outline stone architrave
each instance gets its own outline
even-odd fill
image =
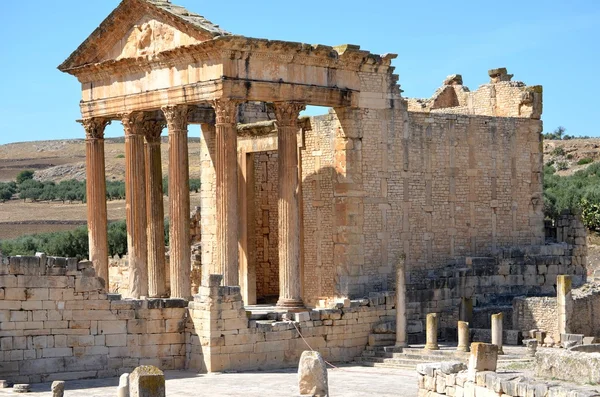
[[[163,121],[155,120],[148,120],[144,122],[146,187],[147,191],[146,201],[147,219],[148,253],[148,291],[149,297],[164,297],[166,293],[164,228],[164,216],[163,197],[161,151],[161,134],[165,125]]]
[[[569,317],[573,309],[573,302],[571,289],[572,287],[572,281],[571,276],[565,275],[557,275],[557,300],[558,322],[558,334],[566,334],[570,333],[569,321]]]
[[[462,321],[458,321],[458,344],[457,349],[458,351],[467,352],[469,351],[469,323]]]
[[[428,313],[426,320],[426,342],[425,349],[430,350],[439,350],[439,346],[437,341],[438,325],[438,313]]]
[[[278,212],[279,276],[279,299],[276,306],[284,308],[300,308],[304,306],[302,299],[302,284],[300,264],[300,218],[299,199],[300,185],[298,173],[298,149],[297,134],[299,130],[298,121],[299,113],[306,108],[304,104],[291,102],[274,103],[277,122],[278,136],[278,173],[279,187]]]
[[[65,386],[65,382],[63,381],[54,381],[51,386],[52,396],[55,397],[63,397],[64,395]]]
[[[147,240],[146,195],[144,143],[144,132],[143,125],[145,117],[144,113],[130,113],[122,116],[122,123],[125,130],[126,186],[126,214],[129,268],[129,297],[137,299],[148,294]]]
[[[299,393],[300,395],[304,395],[318,397],[326,397],[329,395],[328,388],[328,375],[325,361],[323,359],[320,353],[313,351],[304,351],[301,356],[298,371]]]
[[[166,390],[165,389],[165,380],[164,373],[159,368],[152,366],[139,366],[129,376],[129,393],[130,397],[165,397]]]
[[[476,342],[471,344],[471,350],[468,368],[468,379],[475,382],[475,376],[477,372],[486,371],[496,371],[498,354],[498,347],[493,344]]]
[[[504,354],[503,349],[503,313],[496,314],[491,314],[491,342],[498,347],[497,354]]]
[[[406,287],[405,264],[405,260],[403,259],[399,261],[397,268],[396,291],[396,347],[408,347],[407,338],[407,330],[406,307]]]
[[[169,132],[169,189],[170,227],[169,231],[170,245],[170,270],[171,298],[191,299],[191,273],[190,234],[189,218],[190,214],[189,169],[188,140],[188,107],[180,105],[163,107],[162,110],[166,118]]]
[[[104,279],[108,285],[109,274],[108,265],[108,255],[107,216],[106,193],[104,137],[104,131],[110,120],[102,118],[91,118],[82,121],[86,134],[86,187],[89,252],[89,258],[93,263],[97,276]]]
[[[216,160],[215,164],[216,178],[216,198],[217,250],[216,272],[223,274],[223,283],[227,286],[239,286],[239,255],[238,242],[239,238],[238,199],[238,175],[237,152],[237,130],[236,123],[238,102],[225,98],[214,100],[214,105],[216,117]]]

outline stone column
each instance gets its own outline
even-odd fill
[[[464,352],[469,352],[469,323],[462,321],[458,321],[458,343],[457,350]]]
[[[279,276],[279,287],[280,293],[277,306],[284,308],[303,308],[300,264],[300,216],[299,203],[298,150],[297,134],[299,130],[298,121],[299,113],[306,108],[304,104],[288,102],[275,103],[275,112],[277,120],[278,136],[278,171],[279,187],[278,212]]]
[[[170,228],[169,232],[170,248],[170,264],[171,298],[178,298],[191,299],[191,293],[190,213],[189,170],[188,147],[188,109],[185,105],[162,107],[167,122],[169,133],[169,188]]]
[[[148,249],[148,265],[149,297],[164,297],[166,292],[164,225],[163,189],[162,180],[161,143],[161,134],[164,127],[164,122],[150,120],[144,123],[145,141],[145,163],[147,196],[146,198]]]
[[[122,116],[122,121],[125,131],[126,182],[126,214],[129,270],[129,297],[137,299],[148,294],[147,242],[147,234],[145,174],[144,143],[144,132],[143,125],[145,117],[142,113],[130,113]]]
[[[569,321],[569,317],[573,309],[573,303],[571,290],[572,286],[572,281],[571,276],[565,275],[559,275],[557,278],[557,301],[558,323],[558,327],[559,339],[561,334],[570,333]]]
[[[86,186],[89,253],[89,260],[93,262],[97,277],[105,279],[107,291],[109,284],[107,222],[105,165],[104,142],[104,129],[111,122],[107,119],[94,118],[82,120],[86,133]]]
[[[224,98],[213,101],[216,115],[216,162],[215,167],[216,171],[217,237],[217,254],[216,271],[223,275],[223,283],[227,286],[239,286],[238,245],[239,234],[238,219],[238,176],[237,153],[237,129],[236,122],[238,102]]]
[[[406,299],[405,264],[404,258],[397,264],[396,301],[396,347],[408,347],[407,340],[406,328],[407,326],[405,297]]]
[[[498,347],[498,354],[504,354],[503,351],[503,313],[499,313],[491,315],[491,342]]]
[[[426,342],[425,349],[430,350],[439,350],[439,346],[437,342],[438,324],[438,313],[427,313],[426,330]]]

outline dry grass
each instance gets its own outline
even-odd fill
[[[66,230],[71,230],[81,225],[86,225],[87,209],[86,204],[77,203],[71,204],[63,204],[59,202],[24,202],[20,200],[14,200],[0,204],[0,240],[13,238],[28,234]],[[107,202],[108,216],[110,221],[125,219],[125,200],[117,200]],[[190,193],[191,208],[200,204],[200,193]],[[167,197],[165,197],[164,206],[166,217],[169,210]]]

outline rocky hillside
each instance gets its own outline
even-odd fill
[[[568,175],[576,171],[584,168],[594,162],[600,161],[600,138],[592,139],[549,140],[543,140],[544,164],[554,166],[560,175]]]

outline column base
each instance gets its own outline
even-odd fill
[[[436,345],[432,344],[428,344],[426,345],[425,345],[424,349],[427,350],[439,350],[439,345],[435,344]]]
[[[406,342],[395,342],[397,343],[393,346],[396,348],[404,348],[409,347],[409,344]]]
[[[469,346],[458,346],[457,349],[457,351],[464,352],[469,352],[470,350]]]
[[[306,309],[302,300],[292,299],[279,299],[276,306],[278,308],[287,310],[294,309]]]

